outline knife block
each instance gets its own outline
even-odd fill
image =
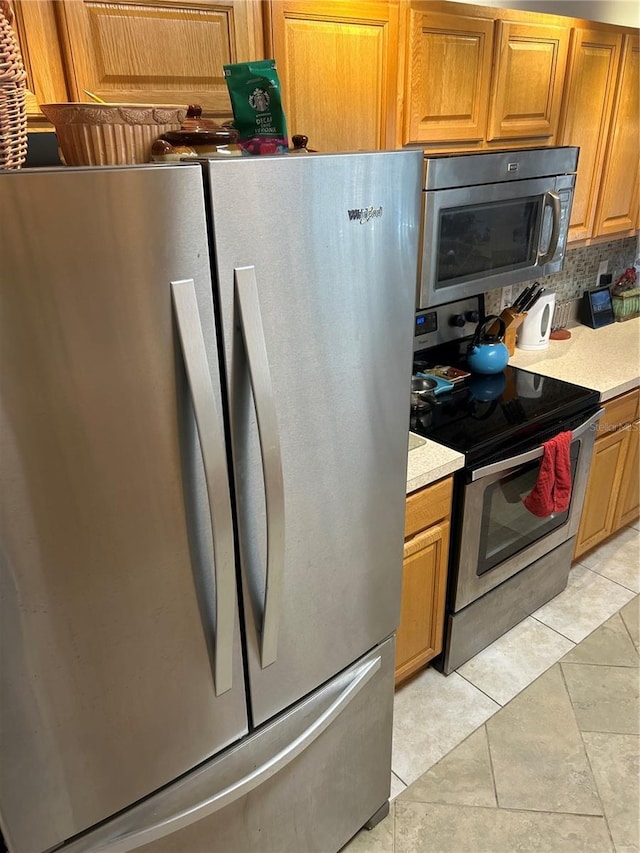
[[[516,342],[516,333],[518,328],[527,316],[527,312],[519,313],[515,312],[512,308],[506,307],[501,311],[500,318],[505,322],[505,331],[504,342],[507,347],[510,356],[514,355]],[[495,323],[489,330],[489,334],[497,334],[499,326]]]

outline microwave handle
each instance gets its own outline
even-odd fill
[[[552,230],[548,247],[546,252],[542,252],[539,245],[538,249],[537,265],[541,266],[551,261],[557,248],[560,233],[561,217],[561,203],[559,194],[554,191],[548,191],[544,193],[543,208],[543,216],[545,207],[550,207],[552,214]]]
[[[543,456],[544,452],[544,445],[540,445],[533,449],[517,456],[502,460],[472,471],[470,479],[474,482],[484,477],[499,473],[534,460]],[[580,439],[587,431],[596,429],[596,425],[598,421],[604,413],[604,409],[600,409],[586,421],[575,429],[572,433],[572,441]]]

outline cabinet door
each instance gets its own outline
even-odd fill
[[[499,21],[497,36],[497,55],[494,69],[487,140],[534,139],[543,144],[553,144],[558,125],[569,39],[569,28],[505,21]]]
[[[406,542],[404,553],[401,617],[396,639],[396,683],[402,682],[442,651],[449,535],[449,522],[444,522],[430,528]]]
[[[560,145],[574,145],[580,147],[579,162],[570,223],[569,240],[582,240],[592,236],[596,206],[601,177],[623,37],[617,33],[594,30],[573,29],[569,69],[559,139]]]
[[[264,58],[261,28],[261,4],[241,0],[198,0],[197,4],[182,0],[137,0],[133,4],[106,0],[96,3],[85,0],[59,0],[57,8],[62,22],[61,33],[68,61],[70,94],[76,100],[86,100],[85,88],[108,101],[139,103],[199,103],[209,114],[230,118],[231,110],[222,64]]]
[[[638,36],[625,35],[622,59],[610,128],[594,232],[594,236],[615,234],[635,229],[638,219],[639,101],[640,48]]]
[[[574,560],[610,535],[614,529],[614,517],[616,496],[620,488],[624,459],[626,454],[629,431],[623,429],[596,439],[582,514],[574,552]]]
[[[62,56],[59,45],[56,24],[54,0],[14,0],[13,6],[15,15],[12,25],[17,36],[27,77],[26,107],[29,131],[51,128],[39,108],[39,104],[66,102],[68,98],[63,66]]]
[[[640,479],[639,475],[640,461],[639,455],[640,439],[640,420],[636,420],[628,429],[627,449],[623,464],[623,470],[618,497],[614,521],[614,531],[633,521],[640,516]]]
[[[492,43],[494,22],[490,19],[427,12],[428,4],[414,2],[410,11],[407,89],[403,143],[464,142],[481,142],[485,136],[490,83]]]
[[[275,0],[269,4],[271,46],[282,85],[289,134],[307,134],[311,148],[322,151],[376,150],[394,147],[397,86],[398,3],[379,0],[357,3],[346,3],[334,0],[319,2],[304,0]]]

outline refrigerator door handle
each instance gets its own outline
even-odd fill
[[[265,488],[267,541],[267,559],[261,643],[261,667],[265,668],[276,661],[284,570],[285,532],[284,493],[280,438],[259,302],[255,266],[235,268],[235,284],[241,326],[257,418]]]
[[[265,783],[307,749],[344,711],[380,669],[382,658],[378,655],[364,663],[350,674],[350,679],[334,700],[302,731],[282,749],[240,778],[211,795],[213,784],[205,766],[200,769],[196,778],[199,792],[208,792],[201,800],[194,796],[194,802],[183,790],[186,780],[182,779],[132,809],[64,847],[65,853],[78,853],[89,850],[99,853],[126,853],[171,835],[196,823],[223,809]]]
[[[236,605],[235,563],[232,519],[225,442],[217,414],[194,281],[190,279],[171,282],[172,299],[185,367],[192,399],[204,468],[213,541],[216,602],[215,607],[214,678],[216,696],[231,690],[233,673],[233,645]]]

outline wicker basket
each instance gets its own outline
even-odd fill
[[[27,149],[26,86],[26,76],[17,39],[12,29],[13,14],[8,0],[0,0],[0,169],[19,169],[25,161]]]

